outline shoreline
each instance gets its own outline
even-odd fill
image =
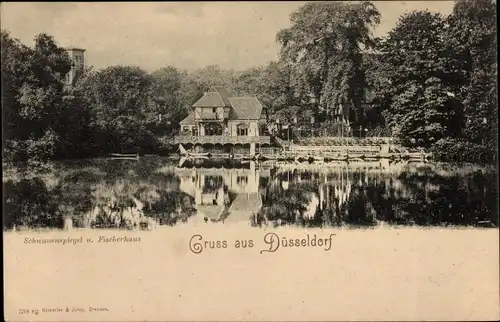
[[[167,225],[159,226],[151,230],[102,228],[97,229],[91,228],[74,228],[70,230],[55,228],[30,229],[24,230],[3,230],[4,235],[15,235],[19,236],[28,235],[34,235],[50,233],[65,235],[78,233],[103,234],[108,233],[116,235],[125,234],[153,234],[156,232],[168,231],[197,230],[209,231],[218,230],[225,230],[230,231],[236,227],[239,231],[269,232],[286,231],[311,232],[321,232],[325,231],[350,232],[383,231],[498,231],[498,227],[481,227],[468,225],[460,226],[459,225],[439,226],[394,225],[386,224],[367,227],[305,227],[289,225],[285,225],[276,227],[272,226],[254,227],[245,223],[239,224],[225,224],[219,225],[215,224],[189,225],[182,224],[171,226]]]

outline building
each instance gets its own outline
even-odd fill
[[[270,136],[263,135],[267,126],[266,114],[262,105],[256,97],[233,97],[229,91],[220,87],[214,87],[203,95],[193,106],[190,114],[180,122],[181,130],[180,135],[175,137],[175,144],[179,144],[188,150],[196,152],[209,152],[215,154],[237,154],[254,155],[264,147],[270,146]]]
[[[72,62],[72,66],[70,71],[65,77],[65,83],[68,85],[73,85],[78,78],[83,74],[85,66],[85,57],[84,55],[85,49],[78,48],[74,47],[65,48],[69,55]]]
[[[194,198],[197,212],[196,221],[202,220],[206,218],[211,221],[237,222],[242,223],[249,223],[253,215],[257,214],[262,206],[261,190],[264,184],[270,178],[270,170],[262,168],[256,166],[255,162],[250,161],[243,163],[239,166],[228,169],[223,167],[185,167],[176,169],[176,173],[179,177],[180,181],[180,190]]]

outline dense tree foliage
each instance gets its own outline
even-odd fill
[[[340,107],[340,114],[345,120],[357,121],[363,118],[363,112],[361,106],[365,81],[365,77],[362,68],[362,49],[366,50],[373,46],[372,30],[380,21],[380,14],[374,5],[369,2],[350,3],[340,2],[313,2],[305,5],[291,15],[292,26],[279,32],[276,38],[282,46],[280,55],[282,60],[291,65],[292,73],[292,83],[299,96],[306,97],[313,100],[319,108],[327,110],[330,115],[337,114]]]
[[[497,65],[496,51],[497,47],[496,12],[496,2],[491,0],[458,0],[455,5],[452,13],[448,18],[449,27],[447,31],[446,38],[454,56],[458,58],[459,67],[462,72],[460,83],[456,84],[462,89],[457,93],[465,106],[465,121],[464,134],[471,142],[487,146],[492,149],[496,148],[495,140],[497,136],[497,96],[496,85],[497,77],[496,73]]]
[[[372,32],[382,17],[371,2],[314,2],[306,4],[290,15],[291,26],[278,32],[276,39],[281,46],[279,60],[241,71],[227,70],[215,65],[187,72],[168,65],[150,73],[134,66],[114,66],[98,70],[89,69],[71,86],[64,85],[64,77],[71,68],[70,58],[51,36],[40,34],[35,37],[33,47],[26,46],[10,36],[6,30],[1,33],[2,106],[4,158],[14,160],[87,157],[134,150],[154,153],[169,149],[180,120],[187,116],[193,103],[213,86],[225,86],[236,95],[255,96],[261,101],[272,121],[279,120],[281,124],[300,123],[300,128],[308,133],[317,133],[311,128],[305,128],[312,118],[319,133],[331,135],[392,135],[398,137],[404,144],[452,151],[447,155],[459,155],[462,150],[479,151],[477,160],[493,160],[497,133],[496,48],[496,6],[493,0],[458,0],[449,16],[423,11],[410,12],[401,16],[396,26],[382,39],[372,38]],[[346,131],[344,121],[351,123]],[[342,123],[331,124],[332,119]]]
[[[382,85],[378,87],[379,95],[387,97],[385,101],[389,103],[385,112],[386,118],[394,134],[405,139],[413,139],[417,145],[429,145],[444,137],[457,134],[459,130],[458,126],[461,119],[461,106],[450,91],[450,83],[453,79],[448,66],[453,65],[446,53],[444,36],[445,32],[445,22],[443,16],[425,11],[407,13],[401,17],[397,25],[389,34],[380,46],[383,54],[381,59],[385,68],[382,72],[387,81]]]
[[[392,130],[393,134],[401,138],[405,143],[428,147],[435,151],[442,149],[450,151],[449,155],[467,154],[467,158],[459,160],[480,161],[492,161],[495,155],[497,124],[496,57],[496,10],[494,2],[490,0],[471,1],[467,0],[459,0],[455,4],[452,14],[447,17],[425,11],[410,12],[401,17],[397,25],[379,45],[379,66],[376,70],[374,81],[376,93],[375,108],[384,115],[384,120]],[[443,160],[447,153],[437,153]],[[451,153],[451,145],[456,146]],[[491,151],[488,156],[483,151]]]
[[[35,36],[35,44],[33,48],[27,47],[15,39],[11,38],[8,32],[2,30],[1,37],[2,61],[1,65],[2,75],[2,108],[4,132],[4,148],[7,153],[18,158],[25,158],[29,156],[35,159],[46,159],[54,155],[58,147],[58,136],[56,131],[59,121],[59,115],[63,107],[63,76],[71,69],[71,62],[64,49],[57,46],[52,38],[45,34]]]

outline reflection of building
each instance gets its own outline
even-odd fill
[[[84,70],[85,63],[84,56],[85,49],[78,48],[74,47],[67,47],[66,50],[72,62],[72,66],[70,71],[65,77],[65,83],[68,85],[73,85],[77,78],[83,74]]]
[[[179,168],[175,170],[180,179],[180,189],[187,194],[194,197],[197,210],[201,217],[216,220],[227,215],[226,221],[248,221],[251,215],[258,212],[262,205],[262,202],[259,189],[261,177],[269,177],[269,170],[260,169],[256,169],[255,162],[247,162],[248,167],[227,169],[223,168]]]
[[[270,144],[270,136],[262,136],[266,123],[266,115],[260,102],[256,97],[234,97],[224,88],[215,87],[201,97],[193,106],[193,110],[185,119],[180,122],[181,128],[181,135],[175,137],[175,143],[183,145],[189,149],[194,148],[195,152],[202,151],[215,153],[254,154],[263,146]]]

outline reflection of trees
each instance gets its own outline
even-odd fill
[[[374,218],[369,211],[369,207],[370,203],[365,193],[366,191],[366,187],[359,186],[355,186],[352,190],[349,198],[345,204],[343,204],[340,211],[341,219],[336,222],[341,221],[346,224],[356,226],[370,226],[375,224]]]
[[[484,173],[441,175],[431,171],[423,172],[404,172],[397,179],[401,184],[397,188],[393,180],[367,186],[367,196],[376,213],[376,219],[393,224],[413,224],[425,226],[430,225],[477,225],[483,222],[498,225],[496,197],[497,189],[492,180],[488,180]]]
[[[304,213],[307,209],[307,205],[310,201],[310,194],[312,190],[312,186],[304,185],[292,184],[286,190],[279,186],[272,186],[267,189],[262,208],[257,217],[257,222],[260,223],[265,220],[274,221],[277,225],[292,224],[299,224],[304,226],[308,225],[309,219],[304,217]]]
[[[148,218],[158,221],[160,225],[177,223],[177,218],[186,217],[191,214],[190,208],[194,201],[192,198],[186,200],[186,195],[178,192],[178,180],[169,174],[158,173],[149,175],[145,178],[135,176],[122,178],[116,178],[112,181],[106,181],[99,183],[93,193],[94,197],[94,204],[98,208],[98,212],[93,219],[97,227],[114,227],[131,228],[146,225],[151,225]]]
[[[38,228],[42,227],[61,228],[65,219],[71,218],[75,227],[96,227],[105,228],[109,227],[132,228],[157,221],[161,224],[173,224],[180,219],[185,220],[192,212],[193,198],[178,191],[179,179],[172,173],[155,172],[159,165],[135,162],[101,160],[88,163],[84,161],[85,166],[69,166],[65,170],[54,173],[57,178],[55,187],[50,189],[39,176],[29,180],[25,179],[18,182],[10,181],[5,182],[4,215],[4,229],[22,226],[30,228]]]
[[[142,209],[145,215],[159,221],[160,225],[174,225],[179,221],[186,222],[189,216],[193,215],[196,211],[194,207],[194,198],[182,192],[176,191],[158,191],[158,194],[152,198],[140,199],[144,202],[144,206]],[[145,193],[150,194],[148,191],[140,190],[135,194],[138,199]]]
[[[338,196],[332,197],[329,203],[324,205],[324,209],[317,209],[318,216],[322,218],[321,225],[327,227],[339,227],[344,225],[353,226],[371,226],[375,224],[375,219],[371,210],[372,208],[366,193],[367,188],[362,186],[354,186],[351,190],[350,197],[342,204]]]
[[[395,205],[397,204],[395,190],[396,190],[393,185],[393,181],[392,179],[387,182],[383,181],[377,184],[371,184],[366,187],[367,196],[368,202],[370,202],[372,206],[375,213],[375,218],[381,221],[393,224],[405,223],[400,221],[395,210]]]
[[[497,207],[497,188],[494,181],[487,177],[488,173],[478,171],[473,173],[450,173],[440,174],[430,169],[421,169],[417,172],[407,171],[396,177],[379,176],[377,180],[370,179],[353,173],[350,181],[355,183],[351,188],[349,197],[344,204],[330,189],[329,202],[324,202],[310,219],[303,216],[310,199],[310,195],[318,190],[318,183],[314,174],[310,176],[306,173],[301,173],[301,182],[297,182],[295,173],[283,173],[278,176],[279,181],[293,182],[288,189],[283,189],[280,184],[276,185],[271,183],[263,194],[265,201],[257,221],[269,220],[281,223],[309,226],[371,226],[379,222],[408,225],[493,225],[498,226]]]
[[[370,226],[377,222],[385,222],[390,224],[443,225],[498,225],[497,208],[497,189],[493,171],[489,172],[483,170],[470,173],[437,172],[431,169],[418,168],[418,171],[406,171],[399,175],[373,175],[350,172],[349,179],[350,195],[344,203],[335,189],[339,180],[339,174],[320,175],[314,171],[298,173],[292,172],[261,181],[260,189],[263,205],[257,217],[257,224],[269,221],[278,224],[323,227],[348,225],[353,226]],[[180,179],[167,169],[157,173],[158,168],[165,169],[161,161],[153,159],[136,162],[100,160],[76,162],[50,170],[50,175],[34,175],[28,179],[4,181],[4,230],[16,227],[40,228],[44,227],[61,228],[65,219],[71,218],[75,227],[115,227],[130,228],[155,223],[170,225],[184,221],[194,212],[194,199],[179,191]],[[215,189],[222,185],[221,178],[207,178],[206,186]],[[326,196],[314,212],[313,196],[319,199],[319,194],[325,192]],[[235,196],[229,193],[229,203],[235,200]],[[329,189],[321,190],[320,184]],[[288,187],[280,183],[289,182]]]
[[[4,187],[5,191],[3,203],[4,223],[4,229],[11,229],[17,227],[39,228],[44,227],[62,227],[62,218],[56,211],[56,207],[51,194],[46,187],[45,183],[39,178],[32,179],[23,179],[18,182],[9,181],[5,182]]]
[[[444,176],[434,173],[403,173],[399,178],[404,186],[409,192],[406,197],[399,200],[397,208],[404,214],[406,221],[412,221],[419,225],[477,225],[483,222],[489,222],[494,225],[498,226],[497,207],[497,188],[493,180],[488,180],[485,173],[476,172],[468,174],[455,174],[448,176]]]

